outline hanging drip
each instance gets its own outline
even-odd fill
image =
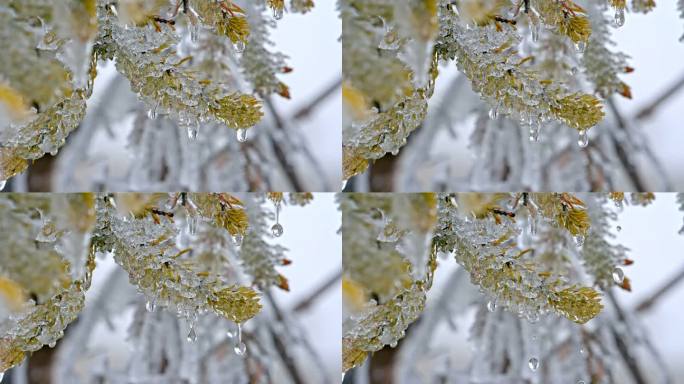
[[[238,323],[237,334],[237,342],[235,348],[234,346],[234,351],[237,355],[242,356],[244,356],[246,352],[246,345],[242,340],[242,325]]]
[[[276,212],[275,210],[275,217],[276,223],[271,227],[271,231],[274,237],[281,237],[284,231],[283,227],[279,222],[279,217],[281,202],[279,201],[275,203]]]

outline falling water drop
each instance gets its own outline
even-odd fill
[[[625,12],[624,8],[618,8],[615,13],[614,22],[615,26],[619,28],[623,26],[625,22]]]
[[[497,106],[490,108],[488,115],[491,120],[496,120],[498,117],[498,108]]]
[[[0,190],[1,192],[4,188],[6,184],[6,180],[0,180]]]
[[[539,360],[535,357],[533,357],[529,359],[528,364],[529,368],[535,373],[539,366]]]
[[[237,53],[243,53],[246,47],[245,41],[239,40],[235,43],[234,44],[234,48]]]
[[[487,303],[487,308],[489,312],[494,312],[496,309],[496,305],[495,301],[491,300]]]
[[[146,310],[149,312],[154,312],[156,308],[156,304],[154,300],[148,300],[146,304]]]
[[[189,333],[188,333],[187,337],[187,341],[190,342],[195,342],[197,338],[197,335],[195,330],[194,325],[191,324]]]
[[[278,237],[282,236],[284,230],[282,225],[278,223],[275,223],[271,228],[271,229],[273,236]]]
[[[624,280],[624,273],[620,267],[617,267],[613,270],[612,275],[613,281],[617,284],[622,284]]]
[[[247,138],[247,130],[243,128],[239,128],[236,132],[237,140],[240,142],[246,142]]]
[[[589,141],[587,131],[585,130],[580,130],[579,133],[578,144],[580,148],[584,148],[587,147]]]
[[[284,11],[283,8],[275,8],[273,11],[273,17],[277,20],[278,20],[282,19]]]
[[[190,140],[194,140],[197,138],[199,127],[199,123],[195,124],[192,124],[192,123],[187,126],[187,133],[188,137]]]
[[[622,229],[622,227],[618,225],[616,228],[616,229],[619,233]]]

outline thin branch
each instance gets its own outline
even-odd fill
[[[635,115],[636,119],[641,120],[650,117],[655,111],[659,107],[666,101],[679,92],[684,86],[684,74],[678,80],[664,91],[650,103],[645,107],[643,108]]]
[[[636,190],[641,192],[646,191],[646,185],[635,166],[629,157],[623,145],[619,142],[615,136],[611,133],[612,140],[615,147],[616,153],[626,172],[630,178]],[[621,130],[626,131],[627,124],[617,108],[613,100],[609,98],[607,101],[608,106],[614,115],[618,126]]]
[[[294,312],[301,312],[307,309],[321,296],[329,289],[338,285],[334,284],[339,281],[342,276],[342,272],[340,271],[332,275],[321,284],[314,290],[312,294],[302,300],[292,308]]]
[[[335,91],[339,89],[342,85],[342,81],[341,77],[333,82],[327,86],[321,91],[308,103],[303,107],[298,110],[293,116],[293,120],[299,120],[303,119],[307,117],[324,101],[329,97],[335,94]]]
[[[679,271],[669,279],[658,289],[654,293],[644,300],[639,303],[634,309],[638,312],[643,312],[648,310],[661,298],[670,291],[681,282],[684,278],[684,266]]]
[[[281,146],[270,134],[268,139],[272,145],[274,150],[274,154],[280,163],[288,179],[295,190],[296,191],[304,191],[304,187],[295,171],[294,167],[289,161],[285,152]],[[285,125],[283,120],[275,108],[270,99],[266,98],[263,102],[271,114],[275,123],[276,128],[282,131],[285,131]]]
[[[269,333],[271,334],[274,345],[294,383],[297,384],[304,384],[305,382],[302,377],[303,377],[295,363],[294,357],[290,355],[288,347],[272,326],[269,326]],[[269,302],[274,312],[279,323],[284,323],[284,317],[280,309],[276,304],[275,301],[269,292],[265,292],[264,296]]]
[[[638,384],[645,384],[647,383],[635,357],[630,352],[628,347],[622,337],[617,331],[614,324],[611,324],[611,332],[615,340],[617,349],[622,357],[635,381]],[[625,314],[611,291],[607,290],[606,295],[613,305],[614,308],[619,319],[623,324],[627,323]]]

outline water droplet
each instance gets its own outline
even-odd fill
[[[157,118],[157,110],[158,106],[156,104],[155,106],[149,109],[148,112],[148,118],[153,120]]]
[[[47,345],[51,348],[54,348],[56,345],[56,341],[52,341]]]
[[[246,142],[247,138],[247,130],[243,128],[239,128],[236,132],[237,140],[240,142]]]
[[[580,347],[579,351],[581,355],[585,355],[586,353],[586,351],[584,347]]]
[[[538,369],[539,365],[539,360],[535,357],[533,357],[529,359],[528,364],[529,368],[534,372]]]
[[[190,32],[190,37],[192,42],[197,42],[199,37],[198,38],[199,32],[199,25],[195,24],[191,24],[189,28]]]
[[[235,336],[232,331],[228,330],[226,333],[226,336],[231,339],[234,337],[235,337]]]
[[[619,267],[617,267],[613,270],[612,275],[613,281],[617,284],[622,284],[624,280],[624,274],[623,270]]]
[[[580,380],[576,383],[579,384],[585,384],[585,381],[581,380]]]
[[[284,230],[282,225],[278,223],[275,223],[271,228],[271,229],[273,236],[278,237],[282,236]]]
[[[576,244],[578,247],[582,247],[584,243],[585,237],[581,235],[577,235],[576,237],[575,235],[575,240]]]
[[[450,195],[448,199],[449,204],[453,207],[455,208],[459,208],[458,207],[457,197],[454,195]]]
[[[187,341],[190,342],[195,342],[197,338],[197,335],[194,326],[191,325],[190,330],[187,336]]]
[[[496,305],[495,301],[491,300],[487,303],[487,308],[489,312],[494,312],[496,309]]]
[[[587,147],[589,141],[588,139],[588,135],[586,130],[580,130],[579,133],[578,144],[580,148],[584,148]]]
[[[283,8],[274,8],[273,13],[273,17],[277,20],[279,20],[283,18],[284,10]]]
[[[242,245],[244,236],[240,234],[236,234],[233,239],[235,243],[235,245],[240,246]]]
[[[234,43],[234,48],[237,53],[243,53],[246,47],[245,41],[239,40],[238,41]]]
[[[617,9],[615,14],[614,21],[615,26],[619,28],[623,26],[625,22],[625,10],[622,8],[618,8],[620,9]]]
[[[616,229],[619,233],[622,229],[622,227],[618,225],[616,228]]]
[[[0,190],[1,192],[4,188],[6,184],[6,180],[0,180]]]
[[[584,52],[586,48],[586,43],[582,41],[581,41],[577,43],[576,44],[575,46],[578,53],[584,53]]]
[[[148,300],[146,304],[146,310],[149,312],[154,312],[156,308],[156,303],[153,301],[155,300]]]
[[[498,117],[498,108],[497,106],[490,108],[488,115],[491,120],[496,120]]]
[[[244,356],[246,352],[246,347],[245,343],[241,342],[234,347],[234,351],[237,355],[242,356]]]
[[[196,124],[192,124],[192,123],[187,126],[187,133],[188,137],[190,140],[194,140],[197,138],[199,127],[199,122]]]

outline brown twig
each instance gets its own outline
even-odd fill
[[[636,190],[641,192],[646,191],[646,186],[634,164],[629,157],[624,147],[611,132],[611,138],[616,151],[616,153],[626,172],[631,180]],[[607,101],[608,106],[615,117],[619,129],[626,131],[627,124],[624,119],[613,100],[609,98]]]
[[[638,120],[647,118],[653,114],[658,107],[662,104],[680,91],[684,86],[684,75],[682,75],[676,82],[667,88],[657,97],[651,102],[641,109],[635,116]]]
[[[308,103],[303,107],[298,110],[293,116],[293,120],[300,120],[305,118],[309,116],[318,106],[320,104],[335,93],[336,90],[341,87],[342,80],[343,79],[339,78],[333,82],[326,87],[321,91]]]
[[[293,308],[293,312],[299,312],[303,311],[307,309],[324,293],[329,289],[335,286],[335,283],[340,280],[343,272],[339,271],[328,278],[315,289],[312,294],[307,297],[303,299],[297,304]]]
[[[669,279],[659,288],[651,295],[647,298],[639,303],[634,309],[638,312],[643,312],[648,310],[661,298],[679,283],[684,279],[684,266],[679,271]]]
[[[285,152],[278,142],[271,136],[269,136],[269,140],[274,149],[274,153],[281,165],[288,179],[296,191],[304,191],[304,187],[295,171],[294,167],[290,162]],[[266,98],[264,104],[271,114],[274,120],[276,128],[282,131],[285,131],[285,124],[270,99]]]

